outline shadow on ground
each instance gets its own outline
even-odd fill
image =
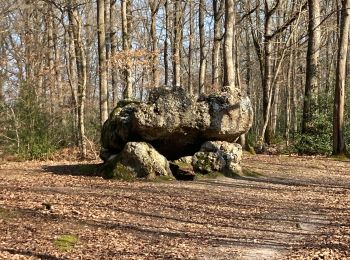
[[[102,167],[102,163],[94,164],[88,164],[84,163],[82,164],[63,165],[47,166],[43,166],[42,168],[45,172],[49,172],[58,175],[63,175],[82,176],[100,176],[102,175],[101,171]]]

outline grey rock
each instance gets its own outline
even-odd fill
[[[233,176],[241,173],[241,168],[240,163],[242,159],[242,146],[236,143],[231,143],[223,141],[206,141],[201,147],[199,152],[195,153],[192,159],[192,164],[195,171],[199,171],[204,173],[215,172],[220,172],[228,176]]]
[[[149,95],[149,101],[146,103],[134,102],[122,102],[113,110],[103,127],[101,138],[103,148],[113,154],[119,153],[124,147],[127,142],[148,142],[158,151],[169,159],[177,159],[183,156],[192,155],[199,150],[203,142],[210,140],[217,140],[233,142],[242,134],[247,132],[251,126],[253,117],[253,113],[249,99],[241,95],[239,91],[227,91],[216,94],[212,94],[207,96],[203,95],[197,99],[188,95],[184,89],[180,87],[176,87],[171,89],[161,88],[157,88],[151,91]]]
[[[104,164],[110,165],[105,168],[104,176],[108,178],[117,178],[126,179],[143,178],[152,180],[159,176],[166,176],[172,178],[172,174],[168,160],[162,155],[155,150],[150,144],[143,142],[128,142],[125,146],[123,150],[118,154],[110,157],[108,161]]]

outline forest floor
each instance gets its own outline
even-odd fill
[[[98,162],[0,162],[0,259],[350,259],[350,161],[340,161],[328,158],[296,157],[285,156],[245,155],[243,165],[250,173],[250,177],[235,179],[224,178],[201,180],[190,182],[179,181],[157,182],[126,182],[105,180],[92,174]]]

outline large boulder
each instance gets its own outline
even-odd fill
[[[228,87],[227,90],[217,94],[203,95],[196,99],[188,95],[182,87],[175,87],[171,89],[158,88],[151,91],[149,95],[149,101],[146,103],[121,101],[111,113],[108,119],[103,126],[101,139],[103,151],[102,157],[105,161],[110,154],[117,154],[122,150],[127,142],[142,141],[150,143],[154,148],[169,159],[176,159],[188,155],[192,155],[199,150],[201,146],[205,141],[214,140],[233,142],[241,135],[247,132],[251,126],[252,122],[253,114],[249,98],[242,96],[239,90],[230,91]]]
[[[124,147],[124,148],[119,154],[111,156],[106,162],[104,166],[103,173],[104,177],[109,178],[113,178],[129,180],[137,178],[142,178],[152,180],[156,178],[161,176],[171,178],[173,177],[168,160],[162,155],[157,152],[150,144],[142,142],[128,142]]]

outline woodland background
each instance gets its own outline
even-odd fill
[[[194,95],[219,91],[221,86],[228,85],[238,88],[251,98],[255,116],[253,126],[245,138],[246,144],[259,148],[274,147],[277,152],[309,154],[337,154],[346,152],[346,144],[350,136],[346,82],[350,74],[346,66],[350,0],[318,0],[241,0],[237,1],[229,0],[214,1],[198,0],[173,1],[165,0],[99,0],[95,1],[73,0],[0,0],[0,150],[2,154],[15,154],[26,159],[47,158],[58,149],[79,146],[81,156],[85,157],[90,150],[98,151],[101,126],[120,99],[131,99],[146,100],[150,88],[180,85]]]

